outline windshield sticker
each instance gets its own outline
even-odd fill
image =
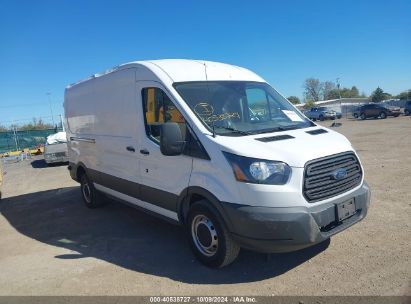
[[[194,110],[198,115],[203,116],[209,116],[213,114],[214,113],[214,109],[213,106],[205,102],[202,102],[195,105]]]
[[[196,104],[194,108],[194,110],[206,123],[210,123],[229,119],[240,119],[240,114],[237,112],[230,112],[219,114],[214,114],[214,110],[213,106],[208,103],[204,102],[199,102],[201,103]]]
[[[292,121],[299,121],[303,122],[304,121],[298,114],[293,111],[287,110],[282,110],[283,113]]]
[[[239,113],[237,112],[233,112],[231,113],[226,113],[211,115],[207,117],[203,116],[201,116],[202,119],[207,123],[208,123],[225,120],[228,119],[239,119],[241,118]]]

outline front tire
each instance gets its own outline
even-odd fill
[[[207,266],[211,267],[220,268],[230,264],[235,260],[239,253],[240,249],[239,245],[233,240],[223,221],[217,211],[205,200],[201,200],[201,201],[194,203],[191,207],[188,214],[186,226],[188,236],[191,248],[198,260]]]
[[[405,116],[409,116],[410,114],[410,112],[407,108],[404,112]]]
[[[356,113],[354,113],[354,118],[357,119],[358,119],[358,114]]]
[[[324,121],[324,116],[322,115],[319,116],[320,121]]]
[[[100,207],[104,202],[102,195],[102,194],[97,191],[94,186],[92,182],[87,176],[86,174],[82,174],[80,181],[81,194],[84,202],[87,207],[89,208],[93,208]]]
[[[380,114],[380,118],[383,119],[387,118],[387,114],[385,112],[381,112]]]
[[[360,120],[365,120],[366,118],[366,117],[365,113],[361,113],[360,118],[362,119]]]

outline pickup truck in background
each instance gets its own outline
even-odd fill
[[[337,118],[340,119],[341,117],[341,113],[338,113],[335,111],[326,107],[314,107],[309,110],[304,112],[305,116],[314,121],[318,120],[322,121],[328,119],[333,119]]]
[[[404,111],[404,115],[409,116],[411,113],[411,100],[407,100],[409,101],[406,101]]]

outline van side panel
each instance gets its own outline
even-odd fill
[[[86,168],[138,183],[138,160],[135,154],[126,149],[130,146],[137,148],[138,129],[137,124],[137,109],[135,93],[135,68],[121,70],[81,83],[67,90],[65,104],[68,131],[70,161],[76,164],[80,162],[84,163]],[[95,179],[100,182],[103,175],[97,174]]]

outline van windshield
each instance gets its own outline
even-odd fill
[[[243,81],[206,81],[202,82],[188,82],[174,83],[174,87],[181,96],[206,127],[210,130],[214,129],[216,134],[223,135],[245,135],[265,133],[310,127],[314,125],[311,121],[307,119],[294,108],[289,102],[266,83]]]

